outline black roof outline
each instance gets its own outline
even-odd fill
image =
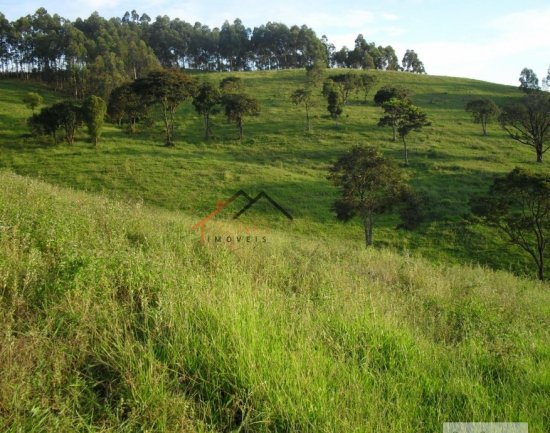
[[[233,215],[232,219],[237,219],[255,204],[263,197],[264,197],[278,210],[285,216],[290,220],[294,220],[293,219],[292,215],[287,211],[267,194],[262,190],[256,197],[252,198],[245,192],[242,190],[237,191],[230,199],[226,201],[226,205],[230,203],[240,196],[244,196],[248,199],[248,203],[239,211]]]

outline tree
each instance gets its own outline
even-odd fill
[[[393,98],[383,104],[384,116],[379,121],[378,126],[391,126],[393,131],[393,141],[396,141],[396,131],[402,140],[404,148],[404,152],[405,164],[408,164],[408,152],[406,140],[406,136],[412,131],[419,130],[424,126],[431,125],[427,120],[427,115],[408,100]]]
[[[243,136],[243,130],[244,118],[247,116],[258,116],[260,112],[260,105],[257,99],[248,96],[248,95],[236,93],[231,93],[223,95],[222,99],[222,104],[228,121],[233,122],[236,124],[239,130],[239,139],[242,140]]]
[[[332,89],[328,91],[327,96],[327,104],[328,102],[327,108],[332,118],[337,121],[341,113],[342,115],[344,102],[343,97],[341,91],[339,91],[337,87],[333,87]]]
[[[467,103],[465,110],[471,113],[475,123],[480,123],[483,131],[483,135],[487,136],[487,124],[491,122],[500,112],[500,110],[496,104],[491,99],[487,98],[473,100]]]
[[[427,114],[418,107],[406,101],[397,100],[404,106],[404,110],[397,123],[397,127],[399,135],[401,138],[404,148],[405,165],[408,165],[409,161],[408,156],[408,150],[406,140],[408,134],[413,131],[420,131],[424,126],[428,126],[432,124],[427,119]]]
[[[59,117],[55,111],[50,107],[43,107],[39,114],[34,114],[29,118],[27,122],[33,135],[41,136],[39,135],[50,135],[53,139],[55,144],[57,144],[57,131],[61,126]]]
[[[378,80],[376,76],[368,74],[365,74],[361,75],[361,82],[360,86],[362,89],[364,93],[365,103],[366,103],[368,95],[372,89],[376,84]]]
[[[326,61],[322,60],[316,60],[312,65],[306,66],[306,76],[308,84],[315,87],[319,85],[322,80],[326,66]]]
[[[136,130],[136,126],[139,120],[147,116],[149,109],[136,92],[133,85],[128,83],[118,87],[111,92],[107,112],[112,121],[116,122],[119,126],[124,122],[128,122],[128,131],[133,134]]]
[[[135,81],[133,85],[136,92],[146,104],[159,104],[162,108],[165,133],[165,146],[174,146],[174,132],[175,112],[180,105],[194,94],[195,84],[195,80],[186,74],[178,70],[164,70],[149,73],[147,77]]]
[[[358,73],[353,72],[349,72],[344,74],[339,74],[330,76],[329,79],[334,83],[339,84],[339,88],[342,94],[343,103],[346,104],[348,100],[351,93],[358,90],[362,88],[362,80]]]
[[[409,72],[422,74],[426,73],[423,63],[420,60],[417,54],[414,50],[407,50],[402,60],[402,64],[404,71]]]
[[[211,115],[216,113],[219,109],[219,105],[221,101],[221,93],[219,89],[211,84],[205,82],[200,85],[197,92],[193,98],[193,104],[198,114],[202,116],[204,121],[204,133],[205,140],[209,140],[211,131],[210,118]]]
[[[543,85],[546,90],[550,90],[550,65],[548,68],[546,77],[543,80]]]
[[[393,98],[400,99],[404,100],[409,98],[410,94],[410,91],[400,86],[384,86],[378,90],[374,97],[374,103],[378,106],[382,106],[386,102]]]
[[[517,103],[503,109],[499,117],[499,121],[503,129],[509,134],[511,138],[521,143],[534,148],[537,156],[537,162],[543,163],[543,155],[550,147],[550,145],[545,146],[550,136],[550,95],[546,92],[537,92],[526,95],[520,103]]]
[[[540,90],[538,77],[537,76],[532,69],[524,68],[521,72],[519,79],[520,83],[519,87],[523,92],[528,93]]]
[[[33,92],[29,92],[23,97],[23,101],[27,108],[31,109],[32,110],[32,114],[34,114],[36,108],[43,104],[44,100],[42,96],[40,94]]]
[[[73,144],[76,131],[82,124],[82,110],[79,105],[72,101],[64,101],[55,104],[49,107],[49,117],[50,115],[52,120],[56,119],[57,124],[65,130],[65,139],[68,144]]]
[[[403,174],[392,160],[385,159],[378,150],[372,147],[355,146],[338,160],[330,169],[328,179],[339,188],[341,197],[335,201],[332,208],[339,220],[348,221],[357,215],[361,220],[364,228],[366,247],[372,245],[373,241],[372,233],[375,216],[388,212],[395,205],[403,200],[406,187]]]
[[[312,93],[309,87],[299,88],[294,91],[291,95],[291,101],[296,105],[303,105],[305,109],[306,115],[306,130],[309,132],[311,129],[309,111],[311,107],[312,103]]]
[[[86,124],[88,131],[88,133],[94,145],[97,146],[101,133],[107,108],[105,101],[100,97],[92,95],[85,100],[82,106],[82,113],[83,119]]]
[[[550,175],[530,172],[517,168],[506,175],[495,179],[487,194],[472,200],[471,205],[473,213],[481,218],[482,222],[498,229],[507,235],[511,243],[526,251],[536,264],[539,280],[545,280],[545,255],[546,247],[550,238]]]

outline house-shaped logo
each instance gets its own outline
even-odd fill
[[[240,189],[227,200],[219,200],[216,204],[216,209],[194,225],[191,227],[194,230],[200,229],[201,241],[205,242],[205,228],[207,223],[212,220],[239,197],[243,197],[246,199],[246,203],[240,210],[233,214],[232,219],[237,219],[257,203],[260,199],[265,198],[270,204],[287,218],[292,221],[293,219],[292,215],[266,193],[262,191],[253,198],[244,191]]]

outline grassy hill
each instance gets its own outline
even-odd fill
[[[261,100],[262,114],[246,121],[244,142],[236,140],[237,132],[233,125],[228,125],[220,113],[214,120],[215,140],[203,142],[201,120],[187,102],[178,113],[177,148],[163,148],[160,122],[131,137],[115,126],[107,127],[101,145],[95,150],[83,136],[74,146],[45,146],[24,135],[28,133],[25,122],[31,112],[21,104],[21,97],[34,85],[11,81],[0,81],[0,119],[4,128],[0,137],[0,166],[56,184],[138,201],[170,210],[181,210],[198,218],[214,209],[216,201],[228,197],[241,188],[253,196],[263,189],[295,215],[292,230],[315,238],[346,239],[359,244],[363,241],[359,222],[344,224],[338,223],[329,209],[337,193],[326,179],[328,165],[353,144],[377,145],[387,156],[402,160],[401,144],[390,141],[391,131],[376,125],[382,111],[372,103],[373,91],[366,104],[362,95],[353,95],[345,108],[342,120],[337,124],[327,117],[326,104],[318,91],[311,134],[304,134],[304,110],[290,103],[290,93],[305,82],[305,72],[299,70],[232,74],[242,77],[249,92]],[[385,72],[378,72],[379,84],[399,84],[411,89],[413,101],[427,111],[433,125],[418,133],[412,133],[410,138],[411,164],[408,170],[412,184],[430,197],[430,220],[415,232],[396,229],[397,219],[391,216],[376,220],[374,237],[376,245],[419,254],[437,262],[479,263],[525,275],[533,275],[530,258],[510,245],[498,234],[480,227],[470,227],[462,221],[470,195],[485,190],[495,175],[507,172],[516,166],[548,170],[547,166],[535,167],[532,149],[514,142],[496,125],[491,125],[488,138],[482,136],[480,126],[473,123],[464,109],[466,101],[486,95],[501,105],[521,96],[513,87],[466,79]],[[276,228],[279,224],[270,212],[260,210],[255,219]],[[217,81],[229,74],[202,74],[201,78]],[[61,97],[40,89],[49,101]]]
[[[266,231],[269,243],[233,251],[219,245],[202,245],[190,227],[196,219],[178,212],[129,203],[51,185],[1,170],[0,219],[0,431],[174,432],[440,432],[444,421],[526,421],[532,433],[550,431],[550,293],[548,285],[477,267],[433,265],[422,259],[399,255],[388,250],[366,250],[360,243],[295,234],[282,230]]]
[[[230,74],[242,76],[249,93],[260,99],[263,114],[246,122],[244,140],[239,143],[235,127],[216,115],[213,141],[203,142],[201,121],[188,102],[179,110],[175,148],[164,148],[160,123],[141,127],[135,136],[108,124],[99,147],[93,148],[81,131],[74,145],[52,145],[30,136],[25,122],[30,113],[20,101],[28,91],[39,91],[49,104],[63,97],[36,83],[0,79],[0,374],[0,431],[15,432],[349,432],[440,433],[444,421],[526,421],[532,433],[550,432],[550,285],[534,281],[531,262],[496,232],[464,222],[469,197],[487,189],[493,177],[519,166],[548,172],[547,163],[536,166],[534,153],[511,140],[494,124],[485,138],[463,109],[468,100],[486,95],[502,105],[521,96],[515,88],[467,79],[378,72],[379,84],[400,84],[412,90],[412,100],[428,112],[432,126],[410,136],[410,183],[430,197],[430,219],[414,232],[397,229],[397,216],[390,215],[375,221],[375,249],[364,249],[360,223],[339,224],[329,209],[337,194],[326,178],[328,166],[354,144],[375,145],[391,158],[402,160],[401,144],[390,142],[391,131],[376,126],[381,110],[358,94],[351,98],[338,125],[328,117],[322,96],[317,95],[312,134],[304,132],[304,110],[289,103],[289,94],[306,80],[303,70]],[[193,226],[239,189],[253,196],[263,190],[294,215],[291,223],[263,200],[235,224],[228,217],[244,203],[239,200],[219,215],[207,235],[251,233],[252,243],[202,242]],[[229,74],[202,74],[202,78],[216,81]]]

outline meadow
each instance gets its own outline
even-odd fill
[[[343,224],[336,220],[330,208],[338,193],[326,179],[328,166],[354,144],[377,146],[390,158],[402,161],[402,145],[391,141],[391,130],[376,126],[382,112],[372,101],[375,90],[365,99],[362,94],[353,94],[339,123],[330,119],[320,89],[316,93],[311,133],[305,133],[305,110],[290,103],[290,92],[305,83],[305,72],[301,70],[268,72],[198,74],[199,78],[216,82],[229,75],[241,76],[248,92],[261,100],[262,112],[259,117],[245,119],[245,138],[240,143],[235,126],[227,123],[222,112],[214,117],[214,140],[203,141],[202,121],[189,102],[182,105],[177,117],[175,148],[164,148],[161,122],[144,127],[134,136],[113,125],[106,126],[100,147],[92,148],[83,131],[75,145],[48,146],[29,136],[25,120],[31,113],[20,100],[34,85],[11,81],[0,81],[1,92],[0,117],[4,126],[0,140],[0,166],[20,174],[36,177],[55,184],[92,192],[106,193],[112,197],[134,200],[169,210],[180,210],[190,215],[202,216],[214,209],[216,201],[229,197],[240,188],[252,195],[264,190],[289,209],[295,217],[293,230],[316,237],[345,239],[361,243],[362,233],[359,222]],[[490,97],[502,105],[522,96],[514,87],[466,79],[387,72],[372,72],[378,76],[378,88],[385,84],[399,84],[411,90],[413,101],[428,113],[432,126],[410,136],[411,163],[407,170],[411,183],[428,197],[430,210],[427,222],[417,231],[396,230],[399,221],[393,216],[385,216],[376,221],[374,239],[378,246],[413,252],[438,262],[479,263],[498,269],[507,269],[521,275],[531,275],[533,271],[528,256],[508,244],[498,233],[467,224],[465,217],[469,212],[468,201],[473,194],[486,191],[494,176],[505,173],[517,166],[534,169],[547,170],[546,166],[536,167],[531,149],[514,142],[495,124],[490,125],[487,138],[482,135],[480,125],[474,124],[463,108],[469,100],[479,97]],[[264,213],[260,208],[255,217],[265,224],[279,227],[279,222],[267,208]],[[50,102],[62,97],[43,88],[38,90]]]
[[[412,184],[430,198],[429,218],[415,232],[397,228],[398,218],[391,214],[375,220],[374,248],[365,249],[360,222],[339,223],[330,208],[338,193],[326,178],[329,165],[354,144],[374,145],[390,158],[402,161],[402,145],[391,141],[391,130],[376,126],[381,113],[370,96],[353,95],[338,123],[329,118],[319,88],[310,133],[304,131],[305,112],[290,102],[290,92],[305,83],[304,70],[197,74],[202,79],[217,81],[231,74],[242,78],[249,93],[261,100],[262,114],[245,122],[245,138],[239,142],[236,127],[226,123],[221,113],[214,117],[214,139],[204,142],[201,119],[187,102],[178,111],[175,148],[164,148],[161,124],[141,125],[133,136],[107,123],[100,144],[94,148],[81,130],[74,145],[54,144],[31,137],[25,122],[32,112],[21,103],[26,92],[37,91],[50,103],[64,97],[35,82],[0,80],[0,341],[0,432],[404,432],[440,432],[445,421],[526,421],[532,433],[550,432],[550,286],[535,280],[530,259],[494,231],[468,223],[469,197],[487,190],[493,178],[518,166],[548,172],[547,163],[536,165],[534,151],[515,142],[493,123],[486,138],[463,108],[470,99],[486,96],[503,105],[522,96],[516,88],[467,79],[375,71],[380,85],[397,83],[412,90],[412,101],[426,111],[433,125],[409,137],[410,165],[405,169]],[[251,209],[241,221],[261,228],[268,241],[233,249],[217,243],[203,244],[192,226],[216,207],[216,203],[242,189],[252,196],[264,190],[295,217],[291,223],[264,202]],[[220,217],[229,233],[238,231],[228,212]]]
[[[221,245],[202,244],[190,227],[194,220],[178,212],[153,209],[58,187],[2,171],[0,201],[0,313],[2,320],[0,343],[0,430],[4,432],[362,432],[440,432],[444,421],[525,421],[531,433],[548,432],[550,392],[550,292],[547,285],[478,267],[434,265],[425,260],[342,241],[327,241],[272,230],[268,243],[232,252]]]

